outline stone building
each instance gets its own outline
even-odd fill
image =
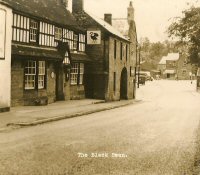
[[[12,42],[8,48],[11,47],[11,54],[7,56],[8,64],[9,66],[9,58],[11,55],[11,87],[8,81],[4,91],[11,89],[11,106],[24,105],[39,105],[52,103],[58,100],[80,99],[85,97],[85,88],[83,80],[85,70],[85,64],[91,61],[85,52],[86,42],[86,33],[78,26],[74,17],[66,8],[66,2],[61,0],[12,0],[3,0],[0,1],[1,7],[10,8],[7,21],[11,22],[12,26],[10,25],[7,31],[12,38]],[[4,72],[3,76],[8,76],[9,80],[9,73],[8,73]],[[8,94],[6,98],[10,98]],[[1,81],[1,88],[3,83]]]
[[[163,57],[159,63],[158,67],[162,74],[162,77],[168,79],[174,79],[178,78],[180,80],[188,80],[190,79],[190,75],[192,72],[192,68],[191,64],[188,63],[188,59],[186,55],[182,53],[169,53],[168,55]]]
[[[98,18],[94,15],[85,11],[84,8],[84,0],[73,0],[72,5],[72,12],[80,26],[81,26],[87,30],[87,42],[96,34],[97,38],[93,43],[87,43],[86,52],[93,61],[89,66],[91,71],[87,74],[86,83],[89,87],[87,87],[87,97],[104,99],[108,101],[112,100],[129,99],[134,98],[135,94],[135,88],[134,77],[136,54],[136,31],[134,19],[134,9],[131,1],[127,14],[128,32],[125,36],[112,26],[112,14],[105,14],[104,20]]]

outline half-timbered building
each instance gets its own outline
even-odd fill
[[[9,7],[12,11],[12,19],[9,19],[12,23],[11,75],[11,102],[12,106],[23,105],[39,105],[51,103],[59,100],[80,99],[85,97],[84,75],[85,71],[86,63],[90,61],[85,52],[86,44],[86,38],[85,31],[78,26],[72,14],[67,10],[65,1],[61,0],[1,0],[0,5]]]

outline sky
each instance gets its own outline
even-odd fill
[[[191,5],[200,6],[200,2],[197,0],[132,0],[135,11],[135,18],[137,30],[137,34],[139,39],[142,37],[148,37],[151,42],[165,41],[164,40],[168,39],[166,31],[168,27],[175,17],[182,16],[182,11],[189,8]],[[130,0],[84,0],[84,6],[85,10],[103,19],[104,13],[112,13],[113,18],[126,18],[127,14],[127,8],[129,5]]]

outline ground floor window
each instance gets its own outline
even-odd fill
[[[84,67],[84,64],[82,63],[73,63],[71,69],[70,81],[71,85],[76,85],[83,84]]]
[[[25,80],[25,84],[24,86],[26,90],[33,89],[43,89],[45,88],[45,84],[46,70],[45,61],[38,61],[28,60],[30,61],[26,61],[25,65],[24,74]]]

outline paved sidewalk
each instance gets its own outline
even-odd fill
[[[105,102],[101,100],[87,99],[83,99],[85,100],[78,100],[66,101],[58,102],[44,106],[29,106],[13,107],[10,112],[2,113],[0,113],[0,130],[4,130],[6,127],[11,126],[30,126],[59,120],[69,118],[85,115],[93,113],[116,108],[139,102],[136,100],[125,100],[113,102]]]

